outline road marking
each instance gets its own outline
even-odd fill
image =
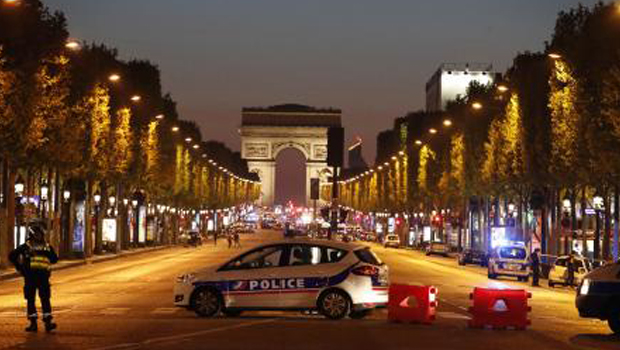
[[[127,313],[130,309],[131,308],[105,308],[107,309],[103,309],[100,313],[104,315],[122,315]]]
[[[169,308],[163,307],[165,308],[158,308],[152,311],[151,310],[151,314],[162,315],[170,315],[175,313],[179,311],[179,308]]]
[[[453,312],[437,312],[437,316],[442,318],[451,319],[462,319],[467,320],[471,318],[468,316]]]
[[[93,350],[108,350],[131,349],[140,348],[145,346],[165,343],[170,342],[176,342],[190,338],[203,335],[214,333],[222,332],[235,329],[250,327],[256,325],[275,322],[278,319],[267,319],[258,321],[242,323],[229,326],[224,326],[201,331],[164,337],[154,338],[135,343],[128,343],[96,348]]]

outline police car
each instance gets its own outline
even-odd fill
[[[614,333],[620,334],[620,263],[614,263],[598,268],[587,274],[581,283],[577,291],[576,306],[581,317],[590,318],[596,318],[608,321],[609,326]]]
[[[518,280],[527,282],[530,274],[527,251],[524,245],[519,243],[511,243],[513,244],[501,245],[492,250],[488,263],[488,278],[495,279],[499,276],[506,276],[517,277]]]
[[[294,239],[263,245],[245,252],[225,263],[194,272],[178,276],[174,289],[174,302],[176,306],[188,308],[203,317],[213,317],[221,312],[228,316],[238,316],[243,310],[317,310],[329,319],[340,319],[347,316],[354,318],[364,318],[372,309],[387,305],[389,284],[387,267],[367,246],[328,241],[316,241],[304,239]]]

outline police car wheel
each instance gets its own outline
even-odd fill
[[[326,317],[330,319],[341,319],[347,316],[350,310],[351,305],[350,300],[347,295],[340,291],[336,290],[330,290],[322,295],[319,301],[319,307],[322,314]]]
[[[212,317],[218,314],[222,307],[222,302],[220,297],[217,292],[211,289],[207,288],[201,288],[196,291],[192,296],[191,302],[192,308],[198,316],[205,317]]]

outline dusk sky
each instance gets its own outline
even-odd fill
[[[424,84],[442,62],[489,62],[500,72],[504,72],[518,52],[542,50],[552,33],[557,13],[578,4],[579,0],[329,0],[296,1],[292,0],[260,0],[251,1],[229,0],[45,0],[48,7],[66,12],[72,37],[80,40],[100,42],[119,48],[122,58],[147,58],[161,67],[164,90],[169,91],[178,102],[181,117],[197,121],[205,138],[220,140],[239,150],[240,140],[236,131],[240,123],[240,111],[243,106],[266,106],[283,103],[298,103],[321,107],[341,107],[349,143],[357,134],[365,140],[364,153],[369,163],[374,162],[376,133],[392,125],[394,119],[410,111],[424,108]],[[582,1],[585,5],[594,4],[595,0]]]

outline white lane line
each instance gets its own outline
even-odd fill
[[[461,306],[451,303],[444,299],[437,299],[441,302],[439,303],[444,303],[450,306],[455,307],[467,313],[469,313],[469,309],[470,308]]]
[[[254,326],[256,325],[270,323],[277,321],[277,319],[267,319],[258,321],[242,323],[229,326],[224,326],[201,331],[164,337],[154,338],[136,343],[128,343],[96,348],[92,350],[112,350],[127,349],[140,348],[144,346],[152,345],[170,342],[176,342],[190,338],[203,335],[220,332],[236,329]]]
[[[437,312],[437,316],[440,318],[453,319],[459,319],[468,320],[471,318],[468,316],[453,312]]]
[[[130,308],[108,308],[101,310],[101,312],[100,313],[104,315],[123,315],[129,312]]]
[[[180,310],[180,308],[168,308],[164,307],[162,308],[158,308],[152,311],[151,310],[151,314],[160,315],[169,315],[174,314]]]

